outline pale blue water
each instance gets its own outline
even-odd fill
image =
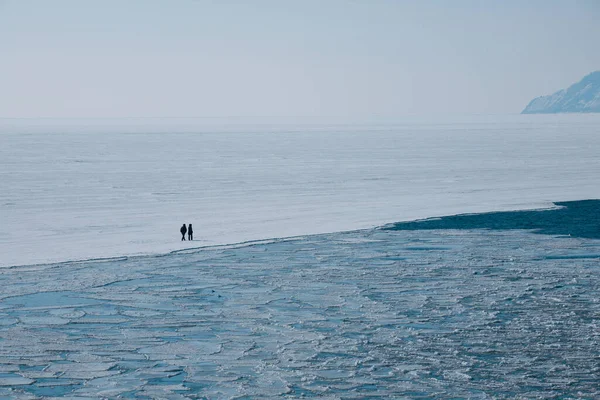
[[[206,249],[164,256],[0,269],[0,396],[15,398],[54,396],[145,398],[425,398],[599,398],[600,394],[600,240],[559,234],[547,235],[520,229],[481,230],[482,225],[457,229],[402,230],[371,230],[313,236],[253,245]]]

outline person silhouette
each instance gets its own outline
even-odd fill
[[[190,223],[188,227],[188,231],[187,229],[188,235],[188,240],[192,241],[193,239],[193,233],[192,224]]]
[[[185,238],[186,231],[187,232],[186,226],[184,223],[180,229],[180,234],[181,232],[182,236],[181,240],[183,241],[187,240]]]

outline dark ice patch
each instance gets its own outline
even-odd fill
[[[439,218],[397,223],[384,227],[385,230],[465,230],[476,229],[509,230],[513,229],[530,230],[541,234],[600,239],[600,200],[581,200],[583,201],[559,202],[554,203],[561,208],[542,210],[535,210],[454,215]]]

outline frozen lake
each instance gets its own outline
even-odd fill
[[[556,201],[600,198],[600,116],[527,116],[447,122],[340,126],[331,124],[213,125],[191,121],[111,124],[105,121],[0,121],[0,348],[0,397],[27,399],[71,396],[75,398],[351,398],[498,398],[599,397],[600,201],[552,204]],[[392,222],[452,214],[538,208],[545,210],[464,215],[401,223]],[[196,242],[180,242],[178,229],[182,223],[194,223]]]
[[[587,228],[577,232],[562,211],[496,214],[484,217],[493,224],[498,221],[502,230],[473,229],[483,217],[466,220],[443,219],[454,228],[440,230],[433,226],[389,226],[397,230],[368,230],[311,236],[262,244],[185,251],[176,255],[135,257],[122,260],[17,267],[0,269],[0,395],[17,399],[69,396],[76,398],[323,398],[327,399],[400,398],[598,398],[600,343],[600,240],[584,236],[600,235],[600,202],[588,202],[574,212],[590,216]],[[554,227],[556,235],[545,235],[517,229],[523,219]]]
[[[160,254],[183,248],[367,228],[397,221],[459,213],[546,207],[553,201],[600,198],[600,115],[524,116],[507,117],[482,117],[443,122],[417,121],[391,124],[339,125],[321,123],[237,124],[189,120],[69,120],[0,120],[0,267],[139,254]],[[182,223],[194,223],[196,242],[180,242],[178,230]]]

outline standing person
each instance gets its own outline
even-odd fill
[[[187,229],[188,235],[188,240],[191,241],[193,240],[193,233],[192,224],[190,223],[188,227],[188,231]]]
[[[181,232],[182,236],[181,240],[183,241],[187,240],[185,238],[186,231],[187,232],[186,226],[184,223],[180,229],[180,234]]]

